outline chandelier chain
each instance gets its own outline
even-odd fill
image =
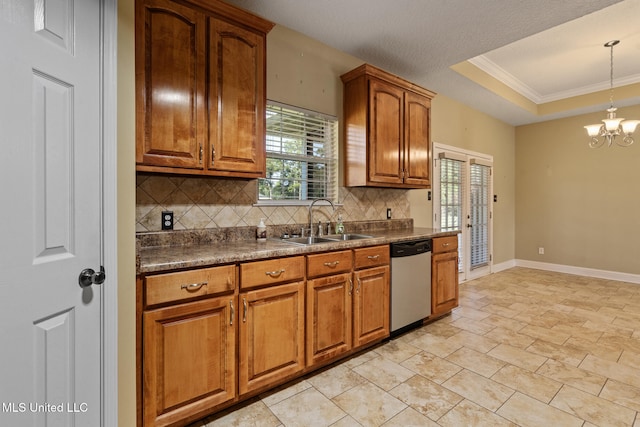
[[[610,50],[610,104],[612,108],[613,106],[613,74],[614,76],[613,67],[613,49],[615,45],[614,43],[611,43]]]

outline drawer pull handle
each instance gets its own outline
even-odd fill
[[[229,305],[230,303],[230,325],[233,325],[233,320],[235,316],[235,310],[233,302],[233,300],[230,300]]]
[[[449,246],[451,244],[449,243],[443,243],[442,246],[445,247]]]
[[[279,269],[281,270],[269,271],[265,272],[266,275],[272,277],[278,277],[283,273],[285,272],[285,269]]]
[[[247,313],[248,308],[246,298],[243,298],[243,322],[246,323]]]
[[[361,280],[359,277],[357,280],[358,282],[358,286],[356,290],[356,294],[357,292],[359,295],[360,291],[361,285]]]
[[[351,279],[349,279],[349,285],[350,283],[349,289],[349,293],[348,291],[349,296],[351,296],[353,291],[353,280]]]
[[[199,290],[201,287],[206,286],[207,286],[208,282],[200,282],[202,283],[185,284],[181,286],[181,289],[184,289],[188,291],[189,292],[191,292]]]
[[[367,257],[370,260],[376,260],[378,259],[380,255],[375,255],[371,256],[371,255]]]
[[[339,263],[339,261],[333,261],[331,262],[325,262],[324,265],[328,267],[336,267]]]

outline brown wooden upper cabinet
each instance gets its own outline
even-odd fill
[[[176,2],[169,0],[136,0],[136,162],[138,171],[256,178],[265,175],[266,35],[274,24],[235,7],[215,0],[198,0]]]
[[[341,76],[344,86],[344,148],[345,166],[344,173],[346,186],[363,186],[405,188],[430,188],[430,116],[431,100],[436,94],[366,63],[359,67]]]

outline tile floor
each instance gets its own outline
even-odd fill
[[[522,268],[514,268],[460,285],[460,306],[449,316],[410,332],[362,354],[253,400],[247,404],[196,423],[191,427],[246,426],[403,426],[640,426],[640,285]]]

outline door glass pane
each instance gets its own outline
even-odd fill
[[[471,163],[470,168],[470,237],[471,241],[470,262],[471,269],[484,266],[489,263],[488,244],[489,210],[490,197],[489,192],[491,175],[489,166]]]
[[[462,230],[463,214],[463,199],[464,193],[463,189],[464,177],[464,162],[452,159],[442,158],[440,168],[440,227],[442,231]],[[458,269],[462,272],[463,260],[463,251],[459,251],[459,260]],[[458,248],[462,247],[461,239],[462,235],[458,234],[459,243]]]

